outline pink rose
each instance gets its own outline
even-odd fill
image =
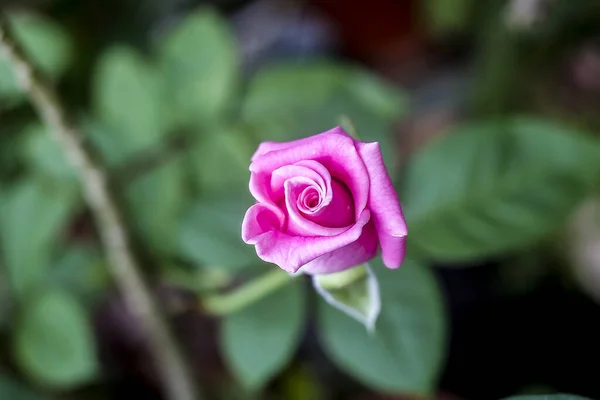
[[[255,245],[258,256],[264,261],[272,263],[289,272],[299,271],[311,275],[333,273],[359,265],[372,259],[380,247],[384,264],[389,268],[398,268],[404,259],[407,228],[395,190],[385,167],[378,143],[366,143],[355,140],[339,127],[311,137],[285,143],[263,142],[253,156],[250,168],[250,192],[257,201],[246,213],[242,225],[242,238],[248,244]]]

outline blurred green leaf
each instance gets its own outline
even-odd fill
[[[113,47],[102,55],[96,70],[94,90],[96,112],[103,122],[115,129],[106,131],[113,134],[110,139],[122,154],[128,155],[159,143],[166,131],[160,74],[152,65],[142,58],[135,50],[125,47]]]
[[[205,193],[229,189],[233,189],[247,186],[250,174],[248,169],[253,152],[256,150],[246,132],[238,127],[223,127],[207,132],[189,154],[192,166],[192,171],[201,189]]]
[[[231,193],[222,195],[218,197],[207,197],[196,202],[184,216],[179,233],[179,248],[182,256],[199,264],[211,267],[220,267],[232,269],[239,269],[252,264],[256,264],[257,258],[254,247],[244,243],[241,238],[241,224],[246,211],[253,203],[248,194]]]
[[[42,400],[46,398],[40,394],[33,392],[32,390],[5,376],[0,376],[0,399],[13,400]]]
[[[592,400],[587,398],[575,395],[569,394],[546,394],[544,395],[523,395],[513,396],[503,399],[506,400]]]
[[[323,63],[297,65],[281,65],[267,68],[256,75],[250,84],[248,95],[243,106],[243,117],[255,130],[258,140],[286,141],[317,134],[340,125],[340,116],[346,116],[353,122],[361,141],[380,141],[386,163],[390,166],[394,164],[393,125],[406,112],[407,104],[406,100],[399,90],[360,69]]]
[[[39,66],[42,72],[51,78],[56,78],[62,74],[70,63],[72,54],[72,43],[66,32],[59,26],[53,22],[39,15],[20,13],[11,13],[9,18],[14,30],[15,35],[23,47],[25,51],[31,58],[35,65]],[[14,100],[24,98],[18,86],[13,71],[5,57],[0,57],[0,97]]]
[[[51,271],[51,281],[72,293],[76,294],[81,301],[92,304],[104,294],[104,291],[111,280],[108,274],[105,262],[99,251],[95,246],[83,244],[72,244],[70,247],[66,248],[58,259],[54,264]]]
[[[21,127],[9,126],[1,123],[0,130],[0,181],[8,181],[18,175],[22,169],[24,143],[25,140],[24,136],[19,134]]]
[[[131,158],[131,146],[124,146],[123,143],[125,134],[114,127],[110,127],[107,123],[91,117],[85,116],[80,121],[83,130],[89,137],[93,145],[102,157],[104,162],[110,167],[116,168],[123,164],[129,158]]]
[[[1,211],[0,239],[5,262],[12,288],[18,296],[26,296],[45,280],[50,264],[53,247],[60,238],[59,234],[64,228],[78,199],[71,186],[61,185],[45,180],[34,178],[30,178],[19,183],[6,192]]]
[[[426,0],[422,2],[426,19],[427,25],[434,35],[439,36],[451,34],[460,33],[469,26],[473,3],[474,4],[473,0]]]
[[[98,367],[95,352],[93,334],[83,309],[71,295],[64,291],[54,290],[44,292],[29,299],[16,326],[14,347],[16,359],[23,370],[34,379],[45,385],[63,388],[70,388],[87,382],[94,378],[98,371]]]
[[[532,56],[536,55],[536,49],[528,48],[522,35],[507,26],[505,6],[508,2],[496,1],[487,10],[488,15],[482,18],[480,32],[476,37],[477,43],[473,81],[470,90],[472,92],[469,107],[474,114],[480,117],[504,115],[514,111],[527,103],[532,80],[540,74],[539,67],[532,63]]]
[[[24,151],[25,157],[29,165],[38,173],[54,179],[64,179],[71,180],[76,178],[76,173],[67,160],[65,155],[59,144],[53,139],[45,126],[39,124],[29,125],[22,134],[25,136]]]
[[[208,121],[218,120],[227,109],[237,90],[239,75],[239,64],[237,44],[227,22],[210,8],[204,8],[194,13],[188,14],[166,37],[159,49],[160,61],[163,67],[170,91],[169,112],[178,124],[186,125],[199,123],[203,125]]]
[[[598,173],[600,165],[600,148],[598,143],[566,127],[542,120],[520,117],[502,121],[467,125],[417,154],[408,164],[404,182],[403,205],[410,232],[409,249],[430,258],[447,261],[462,261],[490,256],[524,247],[533,243],[560,226],[585,195]]]
[[[3,330],[9,327],[12,323],[12,318],[15,305],[15,299],[11,292],[10,282],[8,282],[6,268],[5,270],[4,265],[0,260],[0,330]]]
[[[222,323],[221,334],[221,345],[228,364],[236,375],[244,384],[253,389],[259,389],[278,373],[291,359],[297,347],[303,331],[305,316],[305,301],[302,281],[294,282],[240,311],[225,318]]]
[[[377,258],[371,264],[380,284],[382,308],[373,334],[369,334],[361,324],[335,309],[323,301],[319,301],[318,327],[325,350],[336,364],[365,384],[385,392],[421,395],[430,395],[436,387],[436,380],[443,361],[446,330],[442,296],[434,278],[424,266],[407,260],[399,270],[389,270],[383,266],[381,259]]]
[[[184,172],[182,168],[182,161],[178,159],[158,167],[142,176],[132,183],[128,190],[128,198],[130,202],[130,207],[139,231],[149,242],[152,248],[160,252],[170,252],[175,244],[178,226],[186,199]]]

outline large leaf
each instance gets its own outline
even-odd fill
[[[21,182],[12,188],[5,195],[1,210],[0,238],[5,262],[12,288],[20,296],[26,296],[30,291],[35,289],[44,280],[49,269],[53,247],[60,238],[59,234],[64,228],[76,203],[77,198],[71,186],[60,185],[41,179],[32,178]]]
[[[16,328],[14,349],[16,358],[23,370],[34,379],[44,384],[64,388],[70,388],[87,382],[95,376],[98,370],[98,365],[96,360],[92,330],[83,309],[72,296],[65,292],[56,290],[44,292],[32,297],[26,304]]]
[[[518,249],[531,244],[561,225],[586,193],[590,184],[597,176],[600,160],[600,148],[597,143],[567,128],[548,122],[522,117],[502,121],[467,125],[417,154],[408,164],[402,195],[404,209],[410,232],[408,244],[411,250],[434,259],[446,261],[462,261],[490,256]]]
[[[302,333],[305,316],[305,301],[302,283],[300,279],[240,311],[225,318],[221,330],[221,345],[228,364],[239,379],[247,386],[254,389],[259,388],[265,384],[279,372],[291,359],[297,347]]]
[[[122,154],[127,155],[158,144],[164,135],[165,131],[165,112],[162,104],[163,100],[160,75],[156,69],[139,55],[135,50],[125,47],[113,47],[103,54],[96,71],[94,90],[96,112],[103,122],[114,129],[106,132],[112,134],[110,139]]]
[[[265,69],[252,80],[243,108],[243,117],[256,131],[257,138],[261,140],[286,141],[316,134],[340,125],[340,116],[346,116],[352,121],[362,141],[380,141],[386,162],[393,163],[393,123],[406,112],[406,101],[399,91],[362,70],[348,67],[322,63],[303,65],[281,65]]]
[[[19,13],[10,14],[9,19],[13,26],[15,35],[27,54],[43,73],[51,78],[55,78],[62,74],[70,62],[72,50],[72,43],[66,32],[62,28],[51,21],[38,15]],[[6,57],[0,57],[0,97],[8,98],[12,100],[23,97],[18,85],[13,71]]]
[[[186,125],[198,123],[202,124],[219,119],[227,109],[236,91],[239,77],[239,68],[238,51],[233,35],[228,26],[227,22],[211,9],[206,8],[188,15],[168,34],[159,49],[160,60],[165,73],[170,91],[169,102],[170,106],[169,111],[177,123]]]
[[[326,351],[339,366],[365,384],[383,391],[409,394],[430,395],[436,386],[436,381],[443,360],[446,330],[442,296],[434,278],[426,268],[411,261],[406,261],[399,270],[387,270],[378,257],[371,263],[380,283],[382,308],[373,333],[369,334],[361,324],[332,307],[323,301],[319,303],[318,325],[322,341]]]
[[[182,256],[199,264],[211,267],[240,268],[256,263],[257,257],[253,247],[244,243],[241,238],[241,224],[246,210],[251,206],[252,202],[247,194],[241,195],[233,193],[216,197],[207,197],[196,202],[183,218],[179,234],[179,248]]]
[[[43,400],[45,397],[39,394],[11,379],[5,376],[0,376],[0,399],[15,400]]]

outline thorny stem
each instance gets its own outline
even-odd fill
[[[109,185],[109,177],[104,166],[96,158],[92,149],[87,146],[84,135],[69,117],[62,103],[50,86],[42,79],[31,61],[27,58],[14,37],[5,15],[0,14],[0,49],[11,65],[20,86],[28,95],[31,102],[44,122],[51,128],[53,138],[60,143],[66,156],[78,171],[85,197],[96,221],[103,245],[108,257],[112,274],[120,288],[129,308],[147,336],[149,347],[161,377],[166,397],[172,400],[198,400],[200,395],[192,374],[181,353],[165,319],[142,276],[139,264],[131,247],[129,234],[121,210]]]

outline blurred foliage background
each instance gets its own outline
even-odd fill
[[[595,362],[600,356],[600,175],[600,2],[589,0],[373,0],[369,1],[301,0],[26,0],[1,3],[26,51],[55,86],[114,175],[147,274],[208,399],[497,399],[526,394],[561,392],[600,399]],[[0,396],[1,400],[161,398],[159,378],[140,330],[113,283],[75,173],[18,87],[8,61],[0,57]],[[372,263],[382,285],[383,309],[373,337],[362,326],[321,301],[306,281],[300,279],[237,312],[218,315],[201,306],[201,299],[241,285],[270,270],[240,238],[241,219],[252,201],[247,189],[249,158],[262,140],[285,141],[321,132],[350,119],[364,141],[380,141],[409,223],[408,260],[399,271],[386,270],[378,258]]]

